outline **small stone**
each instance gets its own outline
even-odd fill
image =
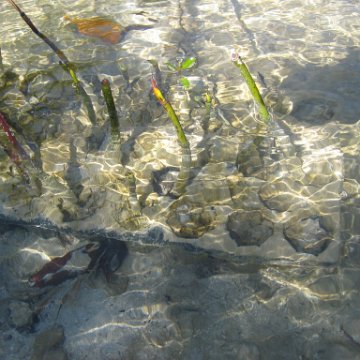
[[[183,198],[173,203],[171,206],[167,222],[172,230],[177,236],[185,238],[198,238],[214,227],[213,223],[215,219],[216,215],[215,209],[210,206],[204,206],[192,203],[185,198]]]
[[[270,220],[265,219],[261,212],[256,210],[247,212],[243,211],[236,211],[229,215],[228,220],[226,225],[231,237],[235,240],[238,246],[261,246],[273,233],[273,224]]]
[[[211,143],[209,150],[210,162],[216,163],[223,162],[236,162],[236,151],[238,147],[237,142],[232,141],[228,138],[218,137],[214,137]]]
[[[14,301],[10,303],[9,308],[10,313],[9,318],[10,323],[17,328],[22,328],[26,327],[31,326],[31,325],[33,321],[33,314],[28,304],[24,302],[18,301]]]
[[[334,279],[335,278],[328,276],[326,276],[319,279],[313,283],[309,286],[309,289],[317,294],[322,295],[332,295],[337,294],[339,293],[339,289],[338,285]]]
[[[308,96],[295,103],[291,116],[292,114],[296,119],[318,125],[327,122],[333,118],[337,104],[333,100],[325,99],[319,97],[311,96],[313,97]]]
[[[237,166],[239,171],[245,176],[249,176],[258,177],[262,179],[265,178],[263,172],[264,174],[264,166],[263,162],[255,145],[252,144],[249,148],[239,151],[236,161]]]
[[[257,346],[253,344],[241,344],[237,354],[237,358],[240,360],[244,359],[249,360],[260,360],[260,352]]]
[[[165,346],[175,339],[176,339],[178,335],[178,331],[174,323],[168,320],[162,319],[155,319],[148,323],[145,331],[146,337],[150,343],[157,347],[161,348]]]
[[[298,184],[290,182],[286,179],[282,179],[282,180],[264,184],[260,189],[259,193],[259,197],[268,208],[275,211],[282,212],[287,211],[290,207],[295,206],[306,207],[306,199],[299,194],[295,192],[298,188]]]
[[[341,344],[325,342],[322,342],[317,345],[317,349],[310,345],[310,349],[305,347],[305,356],[302,358],[311,359],[315,359],[338,360],[353,360],[358,359],[358,349],[347,346]]]
[[[33,96],[31,96],[29,100],[29,102],[31,105],[35,105],[39,104],[39,99],[37,97]]]
[[[344,323],[342,327],[343,327],[344,331],[357,343],[360,345],[360,319],[354,319]]]
[[[44,356],[51,350],[55,350],[55,348],[63,343],[64,339],[64,331],[63,327],[59,325],[55,325],[55,326],[40,333],[36,337],[34,344],[31,360],[50,359],[50,358]]]
[[[42,360],[66,360],[68,359],[67,355],[63,350],[59,349],[53,349],[48,351],[43,355]]]
[[[152,185],[155,192],[160,195],[169,195],[174,186],[179,175],[179,168],[173,167],[167,167],[160,170],[154,171],[152,175]]]
[[[287,312],[290,319],[294,322],[298,322],[300,323],[307,317],[311,318],[316,311],[316,309],[313,304],[312,300],[308,297],[302,294],[297,293],[290,296],[287,302]]]
[[[223,204],[231,201],[231,195],[227,181],[214,179],[215,180],[206,179],[206,181],[197,181],[193,183],[187,187],[187,194],[193,194],[199,198],[199,202],[203,203],[208,205],[221,202]],[[218,166],[213,166],[212,164],[206,167],[208,171],[214,174],[225,173],[228,169],[222,169]]]
[[[345,200],[347,199],[349,195],[348,194],[345,190],[344,190],[340,192],[339,195],[341,199],[341,200]]]
[[[360,191],[360,184],[354,179],[345,179],[343,183],[343,192],[341,192],[346,194],[346,196],[345,197],[341,197],[345,199],[351,196],[356,196]]]
[[[326,250],[332,239],[331,233],[326,231],[321,225],[320,217],[310,217],[308,218],[302,219],[285,226],[284,231],[284,235],[286,239],[297,252],[301,252],[311,254],[317,256],[321,253]]]

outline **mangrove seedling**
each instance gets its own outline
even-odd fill
[[[114,136],[115,135],[119,133],[119,122],[117,113],[111,89],[109,80],[104,78],[101,82],[101,84],[102,92],[104,97],[108,112],[110,120],[111,132]]]
[[[256,84],[247,67],[240,55],[240,54],[234,51],[232,54],[232,61],[234,62],[235,66],[239,68],[242,76],[244,79],[249,89],[254,100],[258,107],[258,111],[261,118],[264,122],[270,122],[271,117],[261,95]]]
[[[154,75],[151,80],[152,89],[154,94],[156,98],[165,109],[170,119],[173,123],[177,133],[178,140],[182,148],[182,161],[179,174],[175,183],[172,191],[172,195],[176,197],[180,197],[185,191],[187,185],[190,178],[191,170],[191,152],[190,148],[189,143],[183,130],[179,120],[175,112],[172,107],[171,103],[165,99],[155,80]]]
[[[73,66],[67,58],[63,51],[58,48],[47,36],[40,32],[30,19],[20,7],[12,0],[7,0],[18,12],[22,18],[25,22],[35,34],[47,44],[54,52],[58,57],[60,59],[60,63],[66,70],[69,73],[73,80],[75,85],[77,86],[79,82],[75,73]]]
[[[54,52],[58,57],[60,61],[60,64],[63,68],[69,74],[73,81],[73,84],[76,89],[79,96],[84,103],[89,117],[93,125],[96,121],[95,112],[90,98],[82,86],[76,75],[74,66],[68,59],[62,50],[59,49],[47,36],[40,32],[30,19],[20,7],[12,0],[7,0],[15,9],[20,15],[25,22],[35,34],[47,44]]]
[[[25,161],[31,161],[30,157],[23,148],[17,140],[4,115],[0,112],[0,144],[3,148],[5,152],[16,167],[23,178],[27,183],[30,183],[30,177],[24,165]]]
[[[180,144],[182,148],[186,149],[190,149],[189,143],[177,116],[170,103],[166,100],[161,91],[158,87],[156,81],[154,77],[152,77],[151,82],[152,89],[155,97],[165,109],[170,119],[173,123],[176,130],[178,139]]]
[[[180,82],[186,91],[190,88],[190,82],[188,78],[182,75],[183,71],[191,68],[196,64],[197,60],[197,58],[193,57],[188,57],[190,58],[182,59],[178,60],[178,61],[177,65],[171,64],[173,63],[167,62],[166,64],[169,69],[170,70],[176,73],[180,78]]]
[[[177,198],[184,194],[186,190],[186,186],[188,185],[191,175],[191,164],[192,166],[191,157],[191,153],[190,149],[183,149],[182,156],[182,161],[179,173],[177,177],[176,181],[172,190],[172,195]]]

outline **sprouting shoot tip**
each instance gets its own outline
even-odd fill
[[[157,83],[154,75],[152,75],[151,80],[151,85],[153,89],[156,88],[157,88]]]
[[[242,59],[240,55],[239,51],[237,51],[234,49],[232,49],[231,54],[231,60],[234,62],[242,62]]]

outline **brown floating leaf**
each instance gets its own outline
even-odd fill
[[[98,38],[109,43],[114,44],[118,43],[126,29],[116,22],[99,17],[87,18],[70,18],[68,15],[63,18],[69,21],[76,26],[77,30],[82,34]]]

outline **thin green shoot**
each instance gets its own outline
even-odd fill
[[[151,82],[153,92],[156,98],[165,109],[170,119],[173,123],[176,130],[178,139],[180,144],[183,149],[188,149],[190,148],[189,143],[184,132],[179,120],[171,104],[166,100],[158,86],[154,77],[152,77]]]
[[[189,89],[191,84],[188,78],[184,76],[182,72],[191,68],[195,65],[197,61],[197,57],[191,57],[187,58],[178,60],[178,62],[176,65],[170,62],[168,62],[164,65],[166,65],[170,71],[177,73],[180,79],[180,82],[186,91],[187,90]]]
[[[240,72],[246,83],[250,91],[255,102],[258,106],[258,111],[260,116],[264,122],[269,122],[271,119],[271,117],[256,84],[247,67],[238,53],[233,52],[232,56],[232,60],[236,66],[240,69]]]
[[[110,120],[111,132],[113,134],[119,134],[119,122],[117,112],[114,101],[111,89],[109,80],[105,79],[104,78],[101,82],[101,86],[103,94],[107,108]]]

